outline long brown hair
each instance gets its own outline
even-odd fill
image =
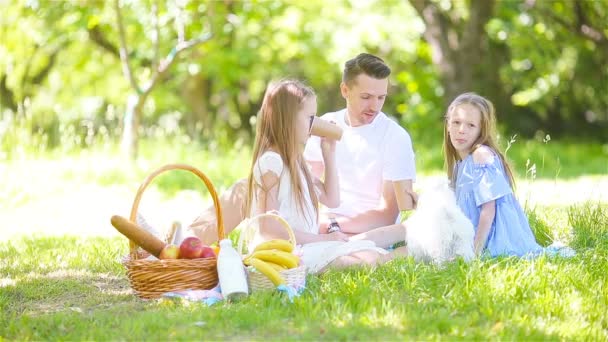
[[[447,110],[444,120],[444,163],[447,170],[448,177],[454,187],[455,183],[454,167],[457,161],[462,160],[450,140],[449,133],[449,123],[450,117],[457,107],[464,104],[468,104],[473,106],[478,109],[481,114],[480,134],[472,146],[471,153],[482,145],[485,145],[492,149],[496,155],[500,158],[508,177],[511,186],[514,190],[515,184],[513,174],[509,165],[504,155],[499,149],[498,145],[495,140],[496,132],[496,125],[495,110],[493,105],[490,101],[475,93],[470,92],[461,94],[452,101]]]
[[[256,193],[253,188],[259,185],[255,182],[253,173],[256,162],[261,155],[272,148],[280,155],[290,175],[290,183],[298,210],[305,215],[304,206],[304,191],[308,191],[317,216],[311,222],[316,222],[318,215],[318,201],[311,175],[304,160],[302,147],[298,143],[296,139],[296,129],[297,115],[306,99],[316,96],[313,89],[296,80],[287,79],[271,83],[266,90],[261,108],[257,115],[257,122],[256,135],[251,166],[248,181],[248,194],[246,208],[246,214],[250,216],[253,197]],[[304,176],[307,184],[301,184],[300,173]],[[266,192],[271,189],[261,189]]]

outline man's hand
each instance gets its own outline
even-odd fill
[[[418,200],[419,196],[416,192],[412,190],[413,191],[405,190],[412,199],[413,205],[413,209],[416,209],[417,207]]]

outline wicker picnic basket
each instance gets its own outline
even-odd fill
[[[248,218],[241,222],[237,228],[241,228],[237,250],[242,254],[245,247],[253,236],[258,226],[257,222],[262,218],[269,217],[278,220],[288,233],[290,243],[295,247],[296,240],[292,229],[286,220],[277,214],[269,213],[264,213]],[[266,290],[273,290],[277,288],[266,276],[255,270],[251,267],[247,267],[246,270],[249,287],[251,292]],[[299,288],[305,285],[307,270],[305,265],[301,265],[291,269],[286,269],[280,272],[281,276],[285,279],[287,285],[293,286]]]
[[[138,297],[145,298],[158,298],[164,293],[174,291],[190,289],[210,289],[217,285],[218,281],[217,266],[217,261],[216,257],[193,259],[175,259],[155,260],[143,259],[138,247],[133,241],[129,240],[130,254],[123,262],[127,269],[127,273],[130,284]],[[212,196],[217,219],[218,241],[224,238],[223,221],[220,204],[217,193],[212,183],[204,173],[190,165],[182,164],[168,164],[151,173],[139,187],[131,209],[130,220],[136,223],[136,217],[140,201],[144,191],[154,178],[160,174],[172,170],[183,170],[191,172],[201,179]]]

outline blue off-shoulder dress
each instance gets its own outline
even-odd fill
[[[522,256],[533,255],[543,252],[543,248],[537,244],[524,211],[515,197],[509,184],[508,177],[498,156],[494,155],[492,162],[487,164],[476,164],[471,153],[466,158],[455,165],[456,171],[455,193],[457,202],[462,211],[471,220],[476,231],[479,221],[482,204],[495,200],[496,212],[494,220],[490,229],[485,249],[491,256],[508,255]]]

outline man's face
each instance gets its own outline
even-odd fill
[[[344,83],[341,84],[341,92],[347,103],[348,123],[354,127],[370,124],[381,110],[387,95],[388,83],[388,78],[382,79],[376,79],[365,74],[359,74],[349,86]]]

